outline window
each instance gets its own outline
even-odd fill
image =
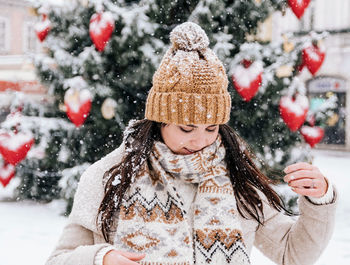
[[[338,0],[326,1],[328,0],[317,0],[316,3],[314,13],[314,30],[333,30],[346,29],[350,27],[350,1]]]
[[[315,106],[322,104],[325,100],[329,96],[333,95],[337,97],[337,107],[334,111],[333,115],[327,119],[326,124],[324,137],[322,143],[326,144],[339,145],[345,145],[346,133],[346,97],[350,95],[346,95],[347,89],[347,85],[345,79],[337,77],[331,76],[319,76],[312,79],[307,82],[308,91],[310,100],[310,107],[311,109]]]
[[[9,30],[9,19],[8,19],[5,17],[0,17],[0,52],[7,52],[9,49],[9,43],[10,39]]]
[[[287,8],[284,16],[282,16],[281,12],[276,12],[274,15],[274,35],[277,40],[281,33],[302,31],[307,32],[313,30],[317,31],[334,30],[348,30],[350,27],[350,1],[338,0],[314,0],[309,4],[300,20],[297,19],[297,18],[289,7]]]
[[[40,49],[40,44],[35,32],[34,27],[34,22],[30,21],[26,21],[23,25],[23,51],[26,52],[38,52]]]

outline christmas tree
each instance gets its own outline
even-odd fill
[[[260,41],[257,36],[259,26],[274,13],[287,8],[287,2],[283,0],[249,1],[164,1],[128,1],[122,0],[76,1],[59,7],[41,3],[34,5],[40,19],[36,32],[46,49],[45,55],[35,57],[36,69],[42,83],[47,86],[53,101],[39,106],[22,101],[21,114],[16,119],[10,117],[1,127],[11,131],[16,124],[18,130],[32,131],[35,139],[35,145],[18,167],[16,175],[22,180],[16,197],[46,200],[62,197],[66,199],[69,211],[79,177],[88,166],[116,148],[122,142],[122,133],[130,119],[140,119],[144,117],[145,100],[152,83],[152,77],[169,43],[169,33],[177,25],[186,21],[197,22],[206,32],[210,40],[210,46],[224,63],[230,80],[229,90],[232,98],[232,110],[230,124],[252,148],[257,155],[261,167],[267,172],[269,168],[281,170],[286,164],[294,162],[293,150],[304,142],[299,130],[301,124],[320,125],[327,117],[332,99],[312,113],[305,104],[305,90],[297,75],[302,66],[308,66],[305,57],[305,44],[313,45],[325,36],[318,35],[272,43]],[[298,159],[307,158],[307,152],[298,152]],[[300,112],[297,123],[293,114]]]

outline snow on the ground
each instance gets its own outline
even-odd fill
[[[21,264],[32,265],[36,265],[43,264],[55,245],[66,222],[67,218],[60,215],[63,210],[63,204],[58,201],[48,204],[40,204],[32,202],[0,202],[0,265],[17,265]],[[341,153],[314,151],[315,155],[314,164],[320,168],[321,172],[325,175],[336,185],[339,195],[339,201],[334,234],[327,248],[320,258],[316,265],[350,265],[350,169],[350,153]],[[272,265],[273,263],[263,256],[258,250],[254,249],[252,255],[252,264],[267,265]],[[15,186],[15,178],[7,190],[0,187],[0,200],[8,196],[10,188]]]
[[[53,247],[58,239],[66,220],[64,216],[59,216],[59,212],[55,206],[55,203],[48,205],[38,204],[31,202],[5,202],[0,204],[0,252],[0,265],[18,265],[22,264],[31,265],[37,265],[44,264]]]

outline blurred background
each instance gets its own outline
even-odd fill
[[[0,0],[0,214],[0,248],[17,249],[16,245],[32,245],[26,253],[31,256],[31,264],[42,264],[53,247],[71,209],[76,188],[82,173],[87,167],[117,147],[122,141],[123,131],[130,120],[143,118],[145,101],[152,84],[152,77],[169,45],[169,33],[175,26],[186,21],[196,22],[205,30],[210,40],[210,47],[223,62],[228,75],[232,106],[230,124],[257,155],[256,162],[265,173],[277,182],[276,188],[290,208],[295,211],[297,198],[282,182],[282,168],[298,161],[307,161],[320,167],[330,180],[339,187],[340,201],[337,226],[335,236],[319,264],[334,264],[330,260],[337,260],[336,264],[349,264],[350,232],[348,228],[349,183],[350,139],[350,1],[334,0],[254,0],[242,1],[178,0],[174,1],[160,0],[143,1],[123,0]],[[15,252],[8,251],[1,264],[18,264],[23,261],[14,259]],[[259,252],[253,252],[257,264],[270,264]],[[34,248],[39,249],[43,255],[33,255]]]

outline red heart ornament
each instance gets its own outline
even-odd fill
[[[241,65],[237,66],[232,75],[232,79],[235,88],[242,98],[247,102],[251,100],[255,95],[257,93],[262,81],[262,73],[263,71],[262,62],[258,61],[252,63],[252,62],[247,60],[243,60]]]
[[[324,60],[325,56],[325,51],[323,47],[318,47],[315,45],[313,45],[303,49],[302,54],[303,63],[308,69],[311,73],[313,75],[317,74],[316,73],[320,68]]]
[[[283,120],[286,124],[291,130],[291,131],[295,131],[299,129],[305,121],[308,110],[309,103],[307,97],[299,94],[294,98],[287,96],[285,96],[281,98],[279,106],[280,114]]]
[[[25,158],[28,152],[34,143],[34,139],[32,135],[30,134],[23,133],[11,134],[5,133],[0,135],[0,152],[2,155],[5,161],[13,165],[17,164]]]
[[[95,46],[98,51],[103,51],[114,30],[114,20],[112,14],[109,12],[104,12],[100,13],[94,13],[90,20],[89,30],[90,36]]]
[[[322,128],[318,127],[302,126],[300,130],[300,132],[303,136],[306,142],[312,147],[313,147],[323,139],[324,135],[324,131]]]
[[[9,183],[11,179],[15,176],[15,167],[13,165],[9,164],[4,164],[4,165],[0,167],[0,182],[2,183],[3,187],[6,187]]]
[[[85,121],[90,112],[91,108],[92,97],[90,92],[86,89],[81,90],[77,90],[72,88],[69,88],[65,94],[64,102],[67,110],[67,115],[70,120],[74,123],[76,127],[80,127]]]
[[[306,9],[310,3],[311,0],[288,0],[288,3],[293,12],[297,17],[299,20],[302,17]]]
[[[36,23],[35,27],[35,31],[37,36],[40,41],[40,42],[44,41],[44,40],[48,34],[50,30],[50,24],[51,24],[48,18],[47,19],[47,15],[43,14],[42,17],[42,21]]]

